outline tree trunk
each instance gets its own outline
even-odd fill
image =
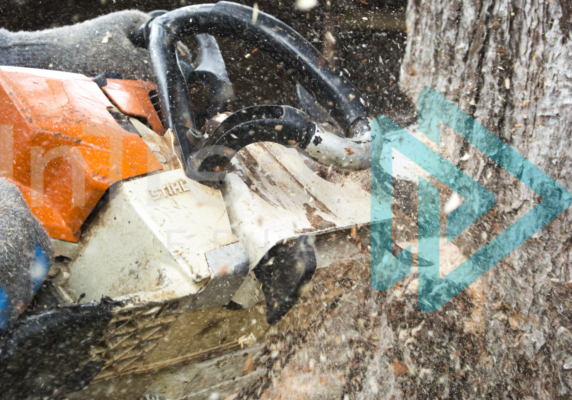
[[[424,87],[434,87],[568,190],[572,189],[571,131],[572,113],[572,40],[570,26],[572,3],[565,0],[476,0],[464,1],[442,0],[426,2],[410,1],[407,15],[408,41],[400,78],[400,86],[414,101]],[[572,315],[570,308],[572,297],[572,270],[569,208],[481,278],[487,293],[482,306],[483,325],[477,339],[479,344],[478,358],[468,363],[467,380],[475,383],[474,396],[525,398],[570,398],[572,394]],[[449,130],[442,129],[442,142],[447,146],[443,153],[454,163],[493,192],[497,201],[490,222],[505,220],[504,227],[521,217],[539,202],[533,192],[514,182],[513,178]]]
[[[461,398],[572,399],[572,271],[570,225],[571,213],[568,209],[441,309],[429,315],[421,312],[417,304],[416,274],[412,274],[385,293],[375,291],[369,281],[369,254],[355,259],[349,264],[339,264],[318,276],[310,293],[267,339],[265,352],[257,361],[266,368],[265,377],[238,397],[338,399]],[[407,12],[407,46],[401,70],[400,87],[415,104],[421,89],[429,86],[439,91],[568,190],[572,191],[572,135],[572,41],[571,28],[572,4],[567,0],[410,0]],[[540,198],[453,132],[442,127],[442,154],[493,193],[497,202],[490,212],[453,243],[461,254],[450,254],[452,261],[469,256],[540,202]]]

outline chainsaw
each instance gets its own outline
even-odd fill
[[[102,71],[96,76],[19,66],[0,66],[0,176],[19,190],[22,199],[48,236],[51,247],[34,245],[35,273],[27,281],[35,298],[25,311],[16,307],[9,290],[2,291],[3,328],[2,363],[12,367],[2,372],[1,387],[16,398],[18,393],[71,398],[137,398],[165,386],[174,370],[194,377],[191,384],[179,385],[176,399],[207,391],[212,386],[234,382],[243,369],[237,366],[269,328],[287,315],[313,278],[343,257],[363,251],[357,230],[370,224],[370,195],[368,186],[349,178],[343,184],[327,179],[334,171],[369,175],[371,139],[370,118],[366,101],[354,85],[295,30],[268,14],[240,4],[222,2],[149,13],[150,18],[133,31],[129,39],[136,47],[147,50],[154,75],[152,81],[122,79],[116,72]],[[296,79],[301,110],[288,105],[256,105],[232,112],[229,107],[235,94],[215,37],[227,37],[249,43],[273,58]],[[190,84],[208,87],[208,106],[198,113],[191,106]],[[188,62],[181,41],[193,37],[198,47],[192,62]],[[212,371],[216,362],[227,364],[226,378]],[[350,238],[344,246],[331,243],[337,237]],[[128,379],[128,391],[118,396],[121,387]]]

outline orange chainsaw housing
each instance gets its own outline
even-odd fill
[[[103,92],[91,79],[78,74],[14,67],[0,67],[0,176],[10,181],[18,187],[31,210],[52,238],[73,242],[79,241],[82,225],[105,191],[113,184],[122,180],[162,169],[162,165],[139,136],[122,129],[107,109],[114,107]],[[155,87],[151,83],[135,81],[109,80],[111,84],[106,91],[118,108],[128,114],[145,118],[157,133],[163,133],[163,128],[147,94]]]

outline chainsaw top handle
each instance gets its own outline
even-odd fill
[[[219,36],[230,37],[250,43],[264,51],[287,68],[293,70],[295,78],[305,87],[345,130],[348,137],[358,136],[367,124],[368,110],[357,88],[336,68],[325,59],[319,51],[288,25],[269,15],[244,5],[228,2],[184,7],[161,15],[147,22],[133,34],[133,43],[148,47],[154,68],[156,84],[166,125],[173,130],[179,142],[187,171],[193,170],[190,164],[192,155],[204,147],[204,139],[197,134],[186,81],[180,69],[176,49],[176,43],[183,38],[203,33]]]

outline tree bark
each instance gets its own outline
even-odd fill
[[[564,0],[477,0],[463,1],[443,0],[426,2],[410,1],[407,15],[408,41],[400,78],[400,86],[414,101],[424,87],[433,87],[442,93],[569,191],[572,187],[570,148],[571,144],[572,44],[570,26],[572,3]],[[471,366],[470,377],[485,384],[478,392],[495,397],[532,398],[570,398],[572,386],[572,322],[569,304],[572,299],[570,208],[482,277],[486,295],[482,308],[484,323],[479,339],[481,364]],[[497,202],[489,218],[479,222],[484,228],[504,220],[503,226],[508,226],[540,202],[533,192],[527,189],[451,131],[442,128],[442,142],[447,144],[443,152],[449,159],[495,194]]]
[[[479,398],[546,399],[568,399],[572,397],[572,240],[570,233],[571,210],[567,210],[442,308],[431,314],[422,313],[417,305],[416,274],[412,274],[385,293],[374,291],[369,282],[369,254],[362,255],[348,264],[340,263],[315,278],[312,290],[267,339],[265,352],[256,361],[266,369],[265,377],[240,394],[239,398],[322,399]],[[572,123],[572,39],[571,28],[572,4],[567,0],[410,0],[407,11],[407,45],[401,70],[400,87],[415,104],[421,89],[432,86],[568,190],[572,189],[571,127]],[[449,254],[452,263],[467,257],[539,203],[541,199],[449,129],[441,128],[441,154],[494,193],[497,202],[491,211],[453,242],[459,254]]]

